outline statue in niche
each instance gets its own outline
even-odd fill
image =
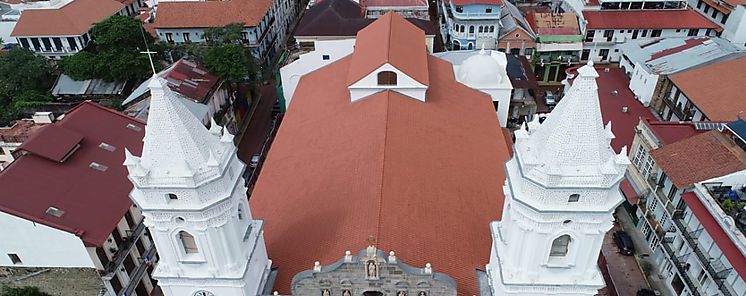
[[[407,296],[407,295],[406,291],[398,291],[397,294],[397,296]]]
[[[327,289],[323,289],[322,292],[322,296],[330,296],[330,291]]]
[[[372,260],[367,262],[366,267],[367,277],[370,279],[374,279],[378,278],[378,273],[377,266],[375,262],[375,261]]]
[[[345,296],[351,296],[351,292],[348,290],[343,290],[343,291],[342,295]]]

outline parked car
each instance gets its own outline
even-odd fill
[[[619,230],[613,233],[613,238],[619,249],[619,252],[624,255],[634,255],[634,246],[631,237],[624,231]]]
[[[555,94],[551,91],[547,91],[545,94],[545,99],[547,107],[548,106],[555,106],[557,102],[556,103],[556,98]]]
[[[258,154],[256,154],[252,156],[250,160],[249,167],[252,168],[252,169],[257,167],[259,163],[260,159],[260,155]]]

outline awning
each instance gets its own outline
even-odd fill
[[[625,180],[622,180],[619,187],[622,193],[630,204],[635,205],[638,203],[639,199],[640,196],[627,178],[623,179]]]

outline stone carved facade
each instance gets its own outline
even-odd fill
[[[292,281],[292,295],[313,296],[317,295],[326,296],[358,296],[376,292],[389,296],[456,296],[457,289],[455,281],[445,274],[434,272],[429,264],[422,268],[412,267],[398,260],[393,251],[387,257],[384,252],[372,246],[360,251],[355,257],[348,252],[342,259],[330,265],[322,267],[318,262],[313,269],[304,271],[295,275]]]

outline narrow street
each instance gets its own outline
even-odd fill
[[[268,84],[260,86],[261,96],[246,128],[241,136],[238,146],[238,156],[243,162],[248,164],[252,156],[259,153],[271,128],[273,119],[272,109],[277,97],[273,81]]]

